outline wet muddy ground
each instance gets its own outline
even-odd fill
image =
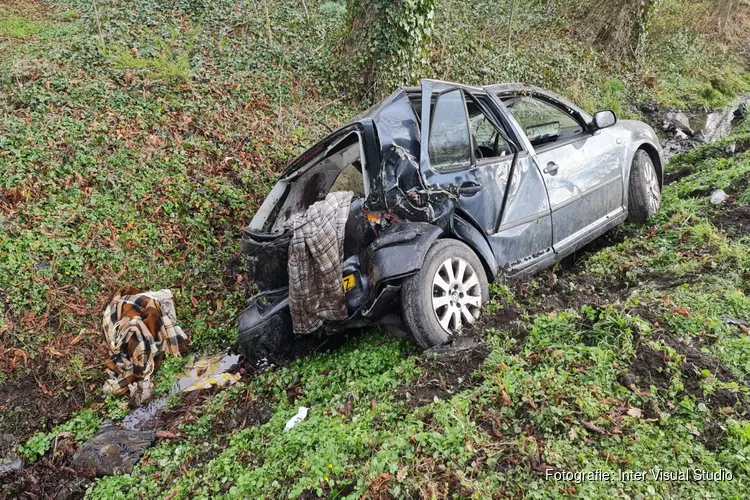
[[[481,383],[481,377],[474,373],[486,358],[489,349],[483,342],[486,330],[493,329],[507,332],[522,343],[527,333],[523,316],[568,308],[579,309],[582,305],[602,306],[625,298],[633,291],[618,281],[605,283],[591,274],[580,271],[575,265],[581,257],[619,243],[631,235],[622,229],[616,229],[585,248],[554,272],[546,271],[536,278],[510,284],[518,303],[501,300],[497,310],[488,314],[468,333],[468,337],[477,339],[476,345],[466,349],[420,358],[417,363],[422,369],[422,375],[412,384],[397,391],[397,397],[409,409],[415,409]],[[75,449],[74,444],[63,439],[58,443],[54,457],[45,457],[9,478],[10,490],[25,498],[80,498],[96,475],[91,471],[76,471],[69,466]],[[678,368],[686,392],[715,411],[747,411],[747,403],[730,390],[718,389],[707,397],[701,387],[702,370],[708,370],[724,383],[734,380],[727,369],[713,357],[665,333],[657,338],[684,358]],[[660,410],[646,395],[653,388],[658,391],[669,391],[675,369],[670,368],[668,357],[645,342],[639,342],[631,365],[618,376],[620,383],[644,395],[644,411],[647,418],[657,418]],[[186,393],[176,407],[160,408],[136,422],[131,428],[142,430],[158,430],[179,435],[179,425],[193,421],[200,416],[202,406],[220,392],[219,388]],[[217,434],[228,434],[250,426],[261,425],[270,419],[273,405],[248,395],[247,400],[240,404],[228,405],[215,422],[214,430]],[[274,360],[274,364],[284,365],[299,357],[334,348],[345,341],[345,336],[320,339],[304,338]],[[729,205],[715,216],[717,225],[723,220],[735,223],[745,220],[747,207]],[[666,289],[682,284],[687,278],[672,281],[660,276],[653,276],[654,281],[642,284]],[[701,438],[708,447],[715,447],[722,433],[708,430]],[[193,460],[209,460],[221,451],[217,448],[209,448],[196,455]],[[483,413],[477,424],[491,432],[494,425],[490,414]],[[644,305],[641,316],[653,322],[659,320]],[[254,368],[243,364],[244,379],[254,377]],[[296,398],[292,386],[288,395],[292,403]]]
[[[448,351],[443,354],[437,354],[420,359],[417,363],[422,369],[422,375],[414,382],[398,389],[396,393],[399,400],[403,401],[407,409],[414,409],[430,403],[437,399],[448,399],[453,394],[469,387],[478,385],[481,381],[481,377],[473,372],[483,363],[489,351],[488,347],[480,341],[474,346],[466,350]]]
[[[91,385],[98,381],[89,380],[74,386],[60,385],[43,377],[38,377],[33,374],[29,374],[16,381],[0,383],[0,431],[20,436],[28,434],[41,427],[46,426],[50,427],[64,423],[68,418],[70,414],[82,408],[93,393],[99,388]]]

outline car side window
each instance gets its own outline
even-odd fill
[[[471,150],[470,133],[462,91],[457,89],[439,95],[436,102],[433,106],[430,128],[428,148],[431,165],[436,170],[453,170],[471,167]]]
[[[523,129],[532,145],[539,146],[569,139],[584,133],[584,128],[575,118],[563,110],[549,103],[537,98],[526,96],[515,96],[504,101],[506,105]]]
[[[513,153],[513,151],[510,145],[478,106],[472,104],[468,106],[469,120],[472,137],[472,145],[476,159],[498,157],[502,157]]]

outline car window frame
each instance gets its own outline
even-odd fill
[[[459,168],[447,170],[438,170],[434,168],[427,152],[429,139],[431,135],[429,130],[423,130],[425,112],[431,123],[434,104],[441,95],[454,90],[461,90],[464,100],[465,118],[468,124],[468,111],[466,107],[466,98],[467,94],[481,107],[484,113],[498,130],[511,147],[513,154],[508,156],[514,163],[519,154],[528,152],[525,136],[519,136],[514,119],[495,92],[490,90],[486,87],[475,87],[438,80],[421,79],[419,92],[420,100],[419,106],[414,108],[420,143],[420,151],[419,162],[421,171],[429,171],[437,175],[448,174],[476,169],[478,165],[472,148],[471,154],[472,162],[468,168]],[[429,90],[429,98],[425,95]],[[503,157],[491,157],[494,159]]]
[[[514,140],[509,132],[512,128],[507,123],[500,110],[494,110],[492,104],[496,104],[488,94],[476,94],[466,91],[485,118],[495,130],[498,135],[506,142],[510,149],[510,154],[503,156],[494,156],[478,159],[475,157],[475,153],[472,148],[472,156],[474,156],[474,167],[482,165],[489,164],[514,158],[522,149]],[[471,132],[471,123],[469,125]],[[465,104],[466,106],[466,99],[464,99]]]
[[[433,128],[434,124],[435,109],[440,97],[451,92],[458,91],[461,97],[466,124],[469,137],[469,165],[446,169],[442,169],[436,168],[433,164],[432,160],[428,155],[428,163],[431,169],[438,174],[453,173],[473,169],[476,165],[476,160],[471,142],[471,129],[466,101],[464,94],[465,90],[458,87],[453,87],[440,92],[434,92],[434,102],[430,103],[430,117],[428,141],[428,152],[429,150],[429,141],[431,141],[433,136]],[[433,96],[430,96],[431,101]]]
[[[437,169],[428,157],[429,168],[436,173],[440,174],[460,172],[474,169],[479,166],[500,161],[511,160],[522,150],[506,129],[512,128],[498,112],[493,112],[492,101],[490,95],[484,95],[486,102],[482,98],[483,94],[472,92],[465,88],[459,87],[452,87],[438,92],[432,92],[431,101],[434,96],[435,102],[430,103],[430,116],[434,118],[434,109],[441,95],[457,90],[461,93],[465,118],[470,137],[470,163],[468,167],[458,167],[450,169]],[[506,142],[511,150],[511,154],[504,156],[494,156],[477,160],[474,149],[471,145],[471,125],[468,111],[466,95],[468,95],[484,116]],[[430,123],[430,132],[428,141],[432,138],[432,123]]]
[[[527,141],[534,149],[535,153],[550,151],[579,141],[592,135],[590,127],[578,111],[548,96],[533,92],[511,92],[505,93],[501,92],[497,94],[499,99],[518,124],[520,133],[523,133]],[[515,97],[526,97],[535,99],[551,106],[563,113],[569,116],[581,126],[582,131],[574,136],[561,141],[557,141],[539,145],[534,145],[526,133],[525,129],[513,114],[513,110],[505,105],[504,99],[513,98]]]

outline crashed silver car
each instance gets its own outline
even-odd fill
[[[337,288],[341,290],[345,314],[335,321],[321,320],[321,332],[333,332],[370,325],[394,323],[402,325],[425,348],[450,342],[466,324],[475,322],[488,295],[488,282],[528,275],[550,266],[627,219],[641,223],[658,210],[663,176],[663,155],[654,130],[642,122],[617,119],[613,110],[598,111],[593,117],[556,94],[526,84],[504,84],[476,87],[423,79],[420,88],[402,88],[311,148],[291,163],[243,233],[241,245],[249,265],[249,273],[259,291],[239,317],[239,337],[248,358],[259,359],[284,346],[294,333],[290,312],[289,251],[294,232],[289,223],[334,192],[352,192],[343,237]]]

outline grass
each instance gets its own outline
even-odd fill
[[[176,54],[166,53],[154,58],[142,58],[134,56],[128,51],[121,49],[110,55],[115,69],[126,70],[147,70],[143,73],[150,79],[159,80],[179,80],[185,82],[189,80],[189,66],[188,57],[183,54]]]
[[[489,497],[499,494],[532,496],[702,496],[741,497],[748,484],[748,389],[744,382],[750,374],[750,353],[747,334],[722,319],[750,317],[746,272],[750,271],[749,235],[719,228],[712,222],[723,210],[712,207],[703,195],[687,213],[676,195],[691,181],[687,177],[666,188],[662,212],[645,227],[629,226],[629,236],[618,244],[589,255],[571,271],[560,270],[555,280],[559,297],[572,297],[600,279],[604,290],[625,288],[600,306],[590,299],[573,299],[544,313],[549,276],[541,276],[520,284],[496,287],[484,326],[490,351],[468,386],[451,386],[450,371],[433,370],[409,344],[371,332],[330,353],[303,359],[222,392],[201,408],[194,408],[180,427],[181,440],[155,446],[131,476],[104,478],[87,492],[91,498],[119,497],[267,497],[315,495],[358,498],[364,495]],[[717,176],[746,170],[750,157],[745,153],[715,163],[720,146],[708,145],[672,160],[667,171],[689,168],[698,174],[711,166]],[[230,432],[222,426],[249,405],[272,406],[270,420]],[[660,481],[653,478],[657,471],[688,471],[693,480],[700,471],[730,471],[733,481]],[[448,391],[416,408],[403,398],[406,391],[416,391],[432,378],[443,379]],[[611,481],[563,481],[546,478],[549,471],[606,471]],[[282,428],[300,405],[312,408],[309,418],[287,433]],[[532,312],[509,324],[492,318],[516,307]],[[620,471],[645,471],[643,480],[621,479]],[[636,387],[624,387],[622,373],[634,374]],[[155,476],[172,478],[169,484],[146,480]],[[611,276],[623,276],[621,286],[605,280]],[[728,140],[743,141],[741,134]]]
[[[613,494],[740,495],[746,485],[748,430],[744,415],[724,413],[711,397],[746,396],[743,382],[750,372],[747,339],[721,317],[747,318],[748,241],[735,230],[720,227],[705,190],[737,188],[736,204],[750,200],[747,130],[672,160],[669,171],[682,176],[664,192],[664,211],[646,228],[629,228],[630,238],[587,257],[573,272],[558,267],[555,275],[564,298],[606,288],[613,276],[626,288],[599,301],[556,301],[547,273],[519,286],[494,285],[495,301],[486,308],[489,318],[522,309],[512,328],[506,323],[486,324],[489,354],[474,377],[433,370],[413,345],[370,332],[332,353],[307,358],[220,392],[206,403],[184,408],[178,439],[154,446],[132,474],[97,481],[89,496],[246,496],[391,494],[395,496]],[[91,435],[103,417],[120,418],[129,410],[100,394],[103,357],[99,328],[100,310],[120,285],[173,289],[181,324],[191,333],[194,352],[218,352],[236,343],[235,319],[252,290],[245,277],[237,237],[289,159],[366,106],[329,86],[330,46],[346,17],[340,1],[306,5],[280,0],[256,4],[225,1],[177,3],[169,10],[150,0],[127,4],[59,0],[52,5],[12,3],[0,9],[0,258],[0,431],[16,436],[24,456],[40,461],[36,474],[48,463],[65,465],[75,444]],[[720,44],[688,28],[667,15],[654,29],[649,61],[615,62],[565,29],[569,14],[561,3],[528,2],[518,9],[509,53],[503,17],[507,6],[476,0],[459,4],[442,1],[436,13],[436,31],[425,63],[431,76],[471,83],[522,80],[559,91],[590,110],[612,108],[622,117],[638,117],[635,101],[680,107],[721,106],[750,87],[744,67]],[[544,464],[567,470],[665,467],[729,467],[738,477],[733,483],[555,483],[539,472]],[[626,389],[615,378],[637,358],[662,352],[670,379],[644,397]],[[692,343],[727,369],[687,379],[674,339]],[[441,388],[428,403],[415,406],[404,393],[433,381]],[[301,404],[312,407],[310,418],[288,433],[280,430]],[[166,392],[180,362],[163,367],[156,385]],[[655,422],[630,415],[654,406]],[[57,396],[61,403],[45,413],[35,409]],[[270,413],[269,420],[249,415],[261,409]],[[713,450],[704,435],[720,436]],[[665,280],[680,282],[663,290]]]
[[[7,15],[0,19],[0,36],[16,38],[29,38],[38,34],[45,27],[45,23],[31,20],[19,16],[11,15]]]

